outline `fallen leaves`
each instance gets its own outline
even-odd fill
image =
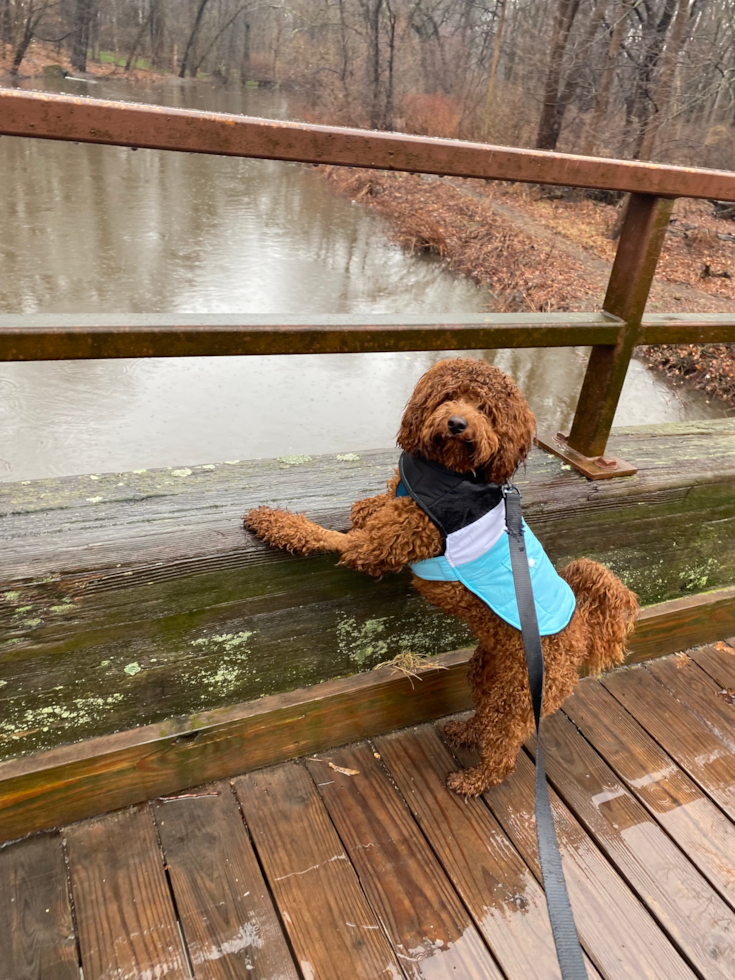
[[[313,761],[321,762],[326,764],[333,770],[341,774],[349,776],[355,776],[360,774],[360,771],[339,766],[328,760],[312,757]]]

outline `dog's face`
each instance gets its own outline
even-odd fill
[[[419,380],[405,410],[397,440],[402,449],[439,463],[453,471],[481,473],[488,482],[502,483],[509,479],[529,452],[535,432],[535,420],[525,400],[511,378],[498,369],[481,360],[457,358],[438,362]]]

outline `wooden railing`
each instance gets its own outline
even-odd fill
[[[447,140],[304,124],[0,89],[0,135],[6,135],[314,163],[625,191],[631,194],[602,311],[596,314],[505,314],[467,317],[452,322],[416,316],[399,321],[383,316],[301,318],[220,316],[0,316],[0,360],[22,360],[463,349],[592,345],[592,351],[570,433],[541,435],[538,442],[593,479],[634,473],[624,462],[603,457],[633,348],[641,344],[735,342],[735,315],[643,315],[674,200],[683,197],[735,201],[735,173],[568,155]]]

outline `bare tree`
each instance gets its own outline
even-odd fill
[[[76,6],[74,20],[73,43],[72,48],[71,61],[74,68],[82,72],[86,72],[88,51],[90,38],[90,27],[93,15],[96,11],[96,0],[76,0]]]
[[[51,7],[57,5],[51,0],[26,0],[25,7],[25,16],[22,22],[21,30],[18,42],[14,52],[10,70],[10,75],[17,75],[29,46],[48,11]]]
[[[200,0],[194,23],[187,42],[182,59],[178,77],[185,78],[190,56],[195,41],[200,29],[203,16],[209,0]]]
[[[551,150],[555,149],[559,136],[563,111],[559,93],[564,56],[572,25],[580,5],[580,0],[558,0],[550,48],[550,54],[544,91],[544,99],[536,143],[537,148]]]

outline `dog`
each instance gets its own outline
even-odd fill
[[[443,730],[450,743],[479,747],[479,765],[448,774],[447,787],[466,797],[478,795],[513,771],[518,753],[534,726],[525,656],[514,597],[501,489],[526,460],[535,436],[535,417],[512,378],[481,360],[457,358],[438,362],[420,379],[406,407],[396,441],[403,451],[399,471],[388,481],[386,493],[358,501],[352,506],[350,531],[344,533],[323,528],[302,515],[261,506],[245,514],[244,526],[268,544],[302,555],[323,552],[338,552],[342,564],[377,577],[412,566],[414,588],[429,602],[466,622],[479,641],[467,671],[476,712],[468,720],[450,721]],[[640,609],[635,595],[606,567],[585,558],[573,561],[557,573],[528,528],[525,533],[545,662],[544,715],[556,711],[575,686],[583,663],[591,674],[623,662],[626,640]]]

